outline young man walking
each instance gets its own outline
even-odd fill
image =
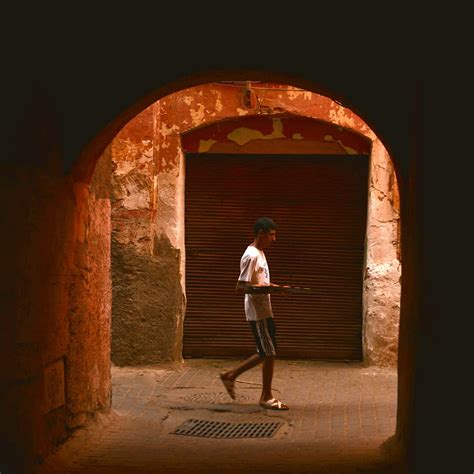
[[[255,222],[254,229],[255,240],[246,249],[240,260],[240,274],[236,287],[237,291],[245,294],[245,310],[246,318],[249,322],[257,345],[257,354],[253,355],[234,369],[221,373],[220,377],[231,398],[235,400],[235,381],[240,374],[262,363],[262,390],[260,398],[260,404],[263,408],[278,410],[289,410],[289,406],[272,396],[272,383],[277,344],[275,327],[270,297],[270,293],[283,293],[287,287],[270,283],[270,274],[264,251],[270,244],[276,240],[276,225],[271,218],[262,217]]]

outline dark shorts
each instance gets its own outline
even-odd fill
[[[266,319],[255,321],[249,321],[257,346],[257,352],[261,357],[268,356],[276,356],[276,348],[277,348],[275,323],[273,318],[266,318]]]

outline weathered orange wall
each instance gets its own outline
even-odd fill
[[[160,118],[156,125],[159,140],[158,147],[160,154],[157,172],[172,172],[179,164],[179,156],[176,152],[179,148],[180,135],[199,127],[230,118],[285,114],[328,121],[339,127],[359,131],[361,137],[365,134],[375,137],[366,124],[355,114],[342,107],[327,97],[287,85],[280,85],[262,82],[250,87],[254,99],[248,108],[244,102],[245,84],[233,84],[211,83],[180,91],[166,97],[157,102]],[[263,134],[272,132],[268,124],[261,130]],[[307,133],[312,126],[303,126],[303,132]],[[339,130],[342,138],[351,134]],[[318,132],[309,132],[316,138]]]
[[[397,362],[399,303],[399,277],[400,267],[395,248],[398,210],[393,208],[394,172],[389,156],[376,136],[358,116],[326,97],[285,85],[259,83],[249,90],[253,100],[247,105],[244,100],[246,84],[211,83],[177,92],[153,104],[126,125],[112,142],[113,176],[113,254],[114,296],[112,356],[115,363],[122,365],[181,359],[185,293],[184,224],[184,152],[218,153],[296,153],[371,155],[371,164],[366,282],[364,293],[364,345],[366,363],[393,367]],[[156,281],[162,281],[161,289],[156,287]],[[134,337],[130,339],[131,327]]]

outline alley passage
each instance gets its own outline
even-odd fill
[[[236,384],[237,400],[230,400],[217,375],[225,369],[236,365],[237,361],[228,359],[188,359],[182,364],[167,363],[143,367],[112,367],[113,405],[111,414],[100,417],[97,422],[79,431],[42,465],[41,473],[203,473],[312,473],[316,472],[359,473],[398,472],[381,445],[395,432],[397,379],[396,370],[365,367],[360,364],[332,363],[297,360],[276,360],[273,394],[290,405],[290,410],[281,412],[261,409],[258,404],[260,389],[260,366],[240,376],[242,383]],[[219,439],[177,435],[172,432],[189,418],[237,423],[282,422],[274,436],[267,438]]]

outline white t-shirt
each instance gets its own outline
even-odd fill
[[[264,252],[251,245],[249,245],[242,256],[240,263],[240,275],[238,280],[251,283],[252,285],[261,284],[267,285],[270,284],[270,275],[268,266]],[[245,294],[245,312],[247,321],[253,321],[273,317],[271,303],[269,294]]]

